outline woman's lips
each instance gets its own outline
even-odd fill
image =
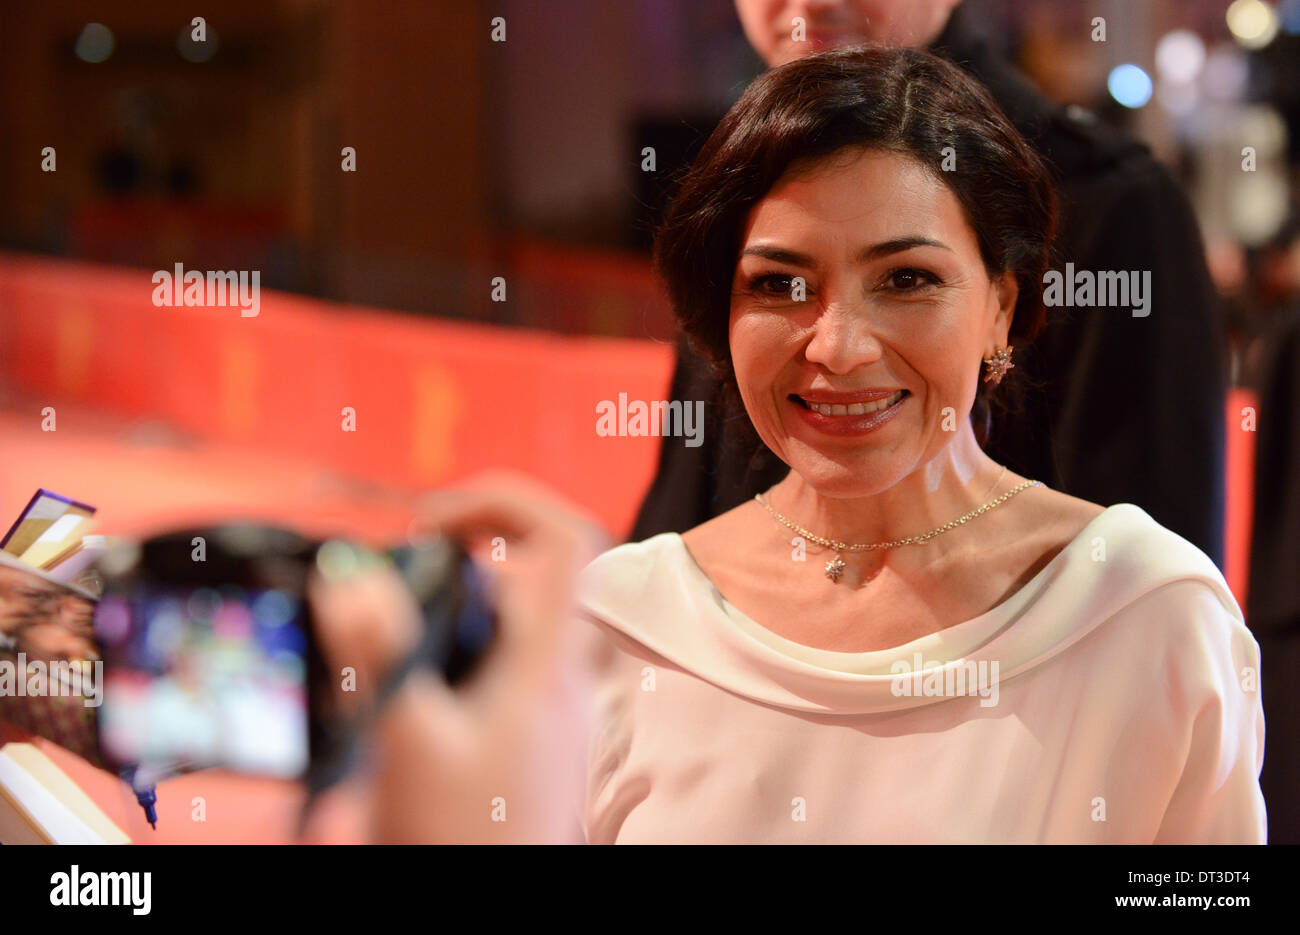
[[[907,390],[901,390],[892,396],[877,403],[867,403],[855,407],[847,406],[835,407],[832,412],[844,414],[826,414],[826,406],[819,406],[824,412],[816,411],[794,393],[787,400],[802,420],[814,429],[825,434],[837,436],[861,436],[877,430],[894,418],[912,395]],[[870,409],[884,402],[884,407],[863,413],[855,410],[865,408]]]

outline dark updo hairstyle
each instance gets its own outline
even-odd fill
[[[1008,341],[1018,349],[1032,341],[1044,323],[1041,282],[1048,265],[1056,218],[1056,196],[1049,171],[978,81],[949,61],[924,51],[867,45],[816,53],[775,68],[753,82],[710,135],[670,202],[654,243],[655,264],[666,284],[678,323],[693,347],[713,363],[724,412],[738,417],[744,436],[758,443],[740,400],[728,341],[731,289],[744,228],[750,212],[792,165],[830,156],[845,147],[863,147],[908,155],[925,166],[956,195],[976,238],[989,276],[1013,271],[1020,287]],[[989,436],[991,384],[980,381],[971,416],[977,438],[983,446]]]

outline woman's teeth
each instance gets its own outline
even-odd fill
[[[858,403],[848,405],[815,403],[800,399],[808,408],[825,416],[865,415],[888,408],[901,400],[905,392],[900,390],[889,397],[872,402]]]

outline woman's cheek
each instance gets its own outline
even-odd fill
[[[733,317],[729,336],[733,368],[744,406],[757,432],[769,444],[784,431],[779,410],[778,384],[796,355],[797,344],[794,330],[780,316],[760,311],[751,311]]]
[[[972,355],[978,355],[978,340],[972,328],[972,317],[959,308],[937,306],[920,310],[898,321],[892,335],[887,340],[908,357],[918,369],[923,368],[928,375],[943,376],[946,381],[952,381],[964,373]]]
[[[730,345],[733,363],[739,380],[743,372],[751,381],[774,378],[793,355],[793,348],[790,342],[790,329],[776,316],[759,312],[748,312],[734,319],[730,332]]]

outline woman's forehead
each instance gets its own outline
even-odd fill
[[[768,238],[834,239],[841,236],[880,241],[920,235],[949,243],[956,249],[955,239],[975,243],[956,195],[928,168],[912,157],[888,151],[869,150],[850,153],[841,152],[815,163],[804,163],[791,168],[751,210],[743,240],[745,244]]]

